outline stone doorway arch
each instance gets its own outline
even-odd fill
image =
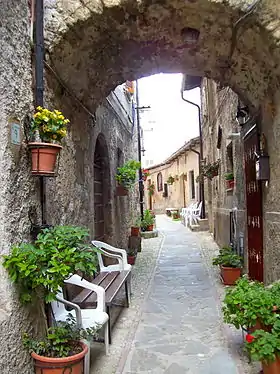
[[[106,242],[110,236],[111,220],[111,215],[112,213],[110,207],[111,206],[110,201],[111,200],[110,193],[110,170],[109,157],[108,150],[105,138],[103,134],[99,134],[96,141],[94,155],[94,236],[95,240],[105,241]]]

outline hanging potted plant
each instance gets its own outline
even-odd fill
[[[207,165],[202,166],[202,172],[203,176],[207,177],[208,179],[212,180],[213,177],[218,176],[220,161],[219,159],[213,163],[205,164]]]
[[[232,172],[228,172],[230,173],[227,173],[224,175],[226,183],[226,188],[229,189],[233,189],[234,187],[234,176]]]
[[[219,265],[221,269],[221,276],[224,284],[227,285],[234,285],[236,281],[241,275],[241,271],[243,260],[240,256],[234,253],[232,249],[228,247],[224,247],[219,251],[219,255],[217,257],[213,258],[213,265]]]
[[[88,229],[72,226],[58,226],[53,228],[42,230],[34,244],[24,243],[13,246],[9,255],[4,256],[3,266],[7,271],[12,281],[17,287],[20,300],[23,304],[32,302],[42,306],[42,313],[45,315],[43,301],[50,311],[51,307],[51,302],[55,300],[57,294],[64,284],[64,280],[78,272],[91,276],[97,271],[97,257],[91,245],[87,243],[89,235]],[[67,372],[70,360],[75,368],[74,374],[83,374],[83,358],[87,351],[86,347],[79,341],[80,337],[85,331],[73,329],[70,324],[64,324],[63,329],[54,327],[50,329],[45,328],[46,336],[42,341],[34,341],[25,334],[24,341],[26,346],[33,352],[32,356],[35,360],[35,366],[40,365],[40,368],[36,368],[36,373],[61,374]],[[56,365],[52,372],[49,368]],[[49,358],[56,361],[50,361]]]
[[[147,188],[149,196],[153,196],[155,192],[155,185],[156,184],[152,183],[150,185],[149,184]]]
[[[173,185],[174,181],[175,183],[175,178],[171,175],[170,175],[167,180],[167,184],[172,185]]]
[[[142,169],[142,180],[145,181],[146,181],[148,176],[150,176],[150,173],[148,169]]]
[[[119,196],[127,196],[128,194],[129,189],[133,187],[135,183],[137,170],[139,169],[141,165],[140,162],[133,160],[128,160],[122,167],[118,167],[117,172],[115,178],[118,183],[118,185],[116,191],[116,195]]]
[[[48,176],[52,176],[54,175],[57,156],[62,148],[60,144],[62,140],[67,134],[67,125],[70,121],[64,117],[58,110],[50,111],[39,106],[36,113],[34,114],[30,129],[32,139],[38,132],[42,142],[29,142],[27,146],[31,149],[32,161],[32,175]]]

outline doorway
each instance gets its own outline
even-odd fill
[[[244,150],[245,172],[246,203],[247,207],[247,225],[248,247],[248,264],[249,276],[252,280],[263,281],[263,228],[262,205],[262,188],[260,181],[256,180],[255,153],[259,151],[259,138],[256,124],[246,135],[244,139]]]

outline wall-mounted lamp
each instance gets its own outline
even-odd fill
[[[241,126],[242,126],[248,121],[249,117],[249,110],[248,106],[243,106],[239,105],[238,107],[236,116],[236,120],[240,127]]]

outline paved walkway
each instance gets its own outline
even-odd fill
[[[158,227],[165,237],[148,296],[144,304],[140,321],[123,369],[122,374],[186,374],[231,374],[244,373],[238,370],[235,361],[229,352],[225,340],[225,336],[219,312],[219,300],[201,256],[201,250],[198,238],[199,234],[190,232],[178,222],[174,222],[161,215],[157,220]]]

